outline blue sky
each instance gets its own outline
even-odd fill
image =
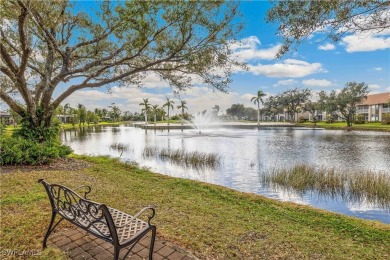
[[[187,101],[190,113],[195,113],[218,105],[224,110],[234,103],[239,103],[249,106],[256,107],[249,101],[260,89],[268,95],[273,95],[292,88],[307,88],[317,91],[323,90],[328,91],[340,89],[349,81],[365,82],[369,85],[370,93],[390,92],[390,29],[379,34],[351,35],[345,35],[338,44],[324,40],[325,36],[320,34],[314,34],[305,42],[299,46],[297,51],[289,54],[280,59],[274,59],[278,47],[281,43],[281,39],[277,35],[277,24],[267,24],[264,19],[266,12],[270,5],[267,1],[242,1],[240,8],[244,27],[238,38],[242,43],[241,47],[234,50],[236,58],[247,63],[250,69],[246,72],[237,71],[233,76],[228,94],[213,91],[206,86],[197,85],[179,97]],[[156,76],[151,75],[145,79],[143,88],[132,87],[120,88],[113,85],[109,94],[106,88],[82,90],[65,100],[62,104],[69,103],[75,107],[79,102],[91,109],[98,107],[107,107],[113,102],[123,111],[140,112],[141,108],[139,104],[143,98],[149,98],[150,103],[162,105],[166,96],[174,98],[177,106],[180,100],[172,94],[172,90],[167,83],[163,82]],[[83,7],[93,2],[83,2]]]

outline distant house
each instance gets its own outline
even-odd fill
[[[385,93],[373,94],[367,96],[367,100],[363,100],[361,104],[357,105],[356,110],[356,114],[360,114],[364,115],[364,120],[367,122],[378,122],[382,121],[383,115],[385,113],[390,113],[390,108],[389,104],[390,100],[390,91]],[[291,120],[288,115],[286,110],[282,111],[284,112],[277,113],[274,119],[269,116],[263,115],[263,120],[267,121],[276,119],[274,120],[278,121]],[[307,112],[299,112],[295,117],[297,122],[300,118],[304,120],[312,120],[314,117]],[[325,121],[327,117],[326,111],[316,111],[315,115],[318,122],[319,121]],[[344,120],[340,113],[335,113],[337,114],[332,115],[335,121],[342,121]]]
[[[382,117],[384,113],[390,113],[390,108],[389,104],[390,100],[390,92],[385,92],[387,93],[383,93],[368,95],[367,99],[362,102],[361,104],[357,105],[357,112],[355,113],[359,114],[364,115],[364,117],[365,121],[369,122],[382,121]]]
[[[11,115],[9,114],[11,113],[5,112],[0,112],[0,122],[6,124],[6,125],[10,125],[14,123],[14,121]]]
[[[69,123],[71,123],[71,121],[73,117],[73,115],[57,115],[57,117],[60,121],[60,122],[64,124]]]

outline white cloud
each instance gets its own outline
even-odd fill
[[[383,70],[383,68],[381,67],[375,67],[374,70],[379,71]]]
[[[334,44],[329,43],[322,45],[318,46],[318,49],[321,50],[326,50],[324,51],[330,50],[334,50],[336,48]]]
[[[169,87],[169,83],[166,81],[160,78],[157,74],[153,73],[149,73],[142,81],[142,87],[149,88],[165,88]]]
[[[328,87],[332,85],[333,83],[331,81],[324,79],[307,79],[302,81],[303,85],[307,86],[318,87]]]
[[[278,44],[269,48],[261,49],[259,48],[261,44],[260,40],[255,36],[251,36],[238,41],[232,42],[230,45],[231,50],[233,51],[232,58],[236,60],[241,62],[259,59],[270,60],[274,59],[281,45]]]
[[[268,65],[259,64],[255,65],[248,65],[250,72],[256,75],[263,75],[269,77],[273,77],[277,78],[288,77],[295,78],[304,77],[312,74],[326,71],[322,67],[322,63],[309,63],[304,61],[293,59],[288,59],[280,63]]]
[[[376,84],[370,84],[367,86],[371,89],[379,89],[382,87]]]
[[[276,84],[272,85],[275,87],[280,86],[290,86],[298,83],[299,82],[293,79],[289,79],[287,80],[279,80]]]
[[[387,29],[379,33],[366,32],[357,34],[349,35],[343,38],[341,44],[346,46],[346,51],[350,53],[355,52],[367,52],[371,51],[382,50],[390,48],[390,29]]]

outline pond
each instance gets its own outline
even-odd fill
[[[347,201],[337,196],[322,196],[314,191],[306,192],[298,192],[273,186],[265,185],[262,180],[265,173],[276,169],[293,167],[298,164],[306,164],[316,167],[330,168],[342,171],[369,171],[390,173],[390,133],[330,130],[322,130],[291,128],[241,129],[212,129],[200,132],[193,130],[173,130],[167,131],[157,130],[147,130],[124,125],[117,127],[101,126],[62,131],[61,139],[73,149],[76,154],[99,155],[109,155],[113,157],[119,157],[124,161],[134,162],[155,172],[175,177],[187,178],[224,186],[245,192],[249,192],[284,201],[291,201],[353,216],[390,223],[390,211],[363,200],[357,201]],[[145,156],[145,148],[170,151],[199,152],[218,155],[219,164],[212,167],[203,166],[193,167],[170,161],[158,156]]]

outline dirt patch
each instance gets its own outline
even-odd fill
[[[72,158],[66,158],[62,159],[58,159],[54,161],[49,164],[41,165],[36,165],[32,166],[28,165],[3,166],[0,166],[0,174],[7,173],[18,171],[26,172],[37,171],[75,171],[83,169],[91,166],[93,164],[80,160],[79,160]]]

